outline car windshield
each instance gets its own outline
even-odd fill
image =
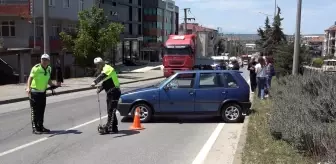
[[[167,78],[158,83],[152,86],[152,87],[156,87],[156,88],[161,86],[163,84],[171,78]]]
[[[191,49],[190,47],[186,47],[184,48],[165,48],[165,55],[188,55],[192,53]]]

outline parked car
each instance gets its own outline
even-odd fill
[[[136,108],[140,108],[140,118],[141,122],[149,122],[154,115],[204,115],[221,116],[224,121],[228,123],[232,123],[241,122],[251,106],[250,97],[250,89],[248,84],[239,71],[217,70],[194,70],[192,71],[187,71],[177,72],[173,75],[157,84],[152,86],[127,92],[121,95],[118,105],[118,110],[122,116],[134,116],[134,112]]]

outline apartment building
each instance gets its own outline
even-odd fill
[[[99,3],[95,0],[48,0],[49,19],[48,20],[48,28],[50,44],[49,45],[52,58],[52,65],[56,61],[55,59],[60,57],[60,54],[70,57],[64,60],[64,65],[72,65],[74,61],[71,54],[62,52],[61,41],[59,35],[60,31],[75,31],[78,23],[78,12],[90,8],[95,5],[104,9],[106,15],[110,21],[120,22],[125,25],[125,31],[121,36],[122,42],[118,45],[116,50],[114,53],[116,57],[116,62],[123,61],[132,56],[138,56],[140,50],[142,31],[142,0],[103,0]],[[0,37],[3,38],[3,48],[35,48],[34,54],[31,55],[31,64],[34,64],[39,61],[39,57],[42,52],[44,47],[43,42],[43,0],[0,0]],[[5,61],[9,63],[15,68],[17,65],[16,59],[12,57],[2,57]]]
[[[336,43],[335,39],[336,35],[336,21],[335,24],[332,26],[325,30],[325,34],[323,46],[323,50],[322,54],[323,56],[332,55],[336,56],[336,53],[335,49]]]
[[[163,47],[164,42],[167,40],[169,35],[174,34],[178,34],[179,14],[179,7],[175,5],[175,1],[171,0],[145,0],[143,6],[143,25],[144,39],[142,52],[141,56],[141,60],[146,61],[153,62],[157,62],[162,59]]]
[[[43,40],[43,0],[0,0],[0,36],[3,40],[3,44],[2,47],[8,49],[14,49],[35,48],[31,53],[27,55],[20,61],[24,60],[25,68],[25,74],[29,73],[29,68],[33,65],[39,62],[39,58],[44,49]],[[61,42],[59,34],[62,30],[74,30],[78,21],[78,12],[84,9],[86,9],[94,5],[95,0],[48,0],[49,17],[48,22],[49,41],[50,51],[52,65],[55,64],[56,60],[62,52],[61,49]],[[0,57],[16,70],[20,69],[19,57],[12,54],[3,52]],[[72,54],[61,56],[67,60],[60,59],[65,62],[64,65],[72,65],[73,61]]]

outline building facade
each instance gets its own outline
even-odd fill
[[[121,43],[117,46],[116,51],[108,53],[114,53],[116,62],[124,61],[128,58],[135,58],[139,56],[142,34],[142,0],[105,0],[97,4],[96,0],[48,0],[49,11],[48,28],[50,44],[50,54],[53,56],[57,56],[62,53],[61,41],[59,35],[60,31],[75,31],[78,23],[78,12],[90,8],[95,5],[105,10],[105,14],[110,21],[119,22],[125,25],[125,30],[121,37]],[[33,57],[32,63],[35,63],[35,57],[38,61],[38,56],[42,53],[44,48],[43,41],[43,0],[0,0],[0,23],[1,21],[0,35],[3,39],[3,47],[8,48],[35,48],[36,55],[32,55]],[[73,60],[67,60],[65,61],[72,64]]]
[[[322,51],[323,56],[331,55],[336,56],[336,50],[335,52],[336,43],[335,39],[336,35],[336,21],[335,24],[327,29],[325,30],[325,34],[323,46],[323,53]]]
[[[161,61],[162,57],[163,49],[163,43],[167,40],[169,35],[178,33],[179,8],[175,5],[175,1],[169,0],[145,0],[143,6],[143,37],[144,35],[143,47],[141,51],[141,60],[148,62],[156,62]]]

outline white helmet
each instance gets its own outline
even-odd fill
[[[96,64],[104,62],[102,58],[100,57],[96,57],[94,60],[94,64]]]
[[[50,56],[47,54],[43,54],[41,57],[41,59],[45,59],[50,60]]]

